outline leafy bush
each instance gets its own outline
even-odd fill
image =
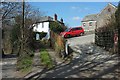
[[[26,56],[22,57],[22,59],[18,60],[17,67],[18,70],[25,72],[31,69],[32,67],[32,63],[33,57],[28,56],[30,55],[24,55]]]
[[[116,26],[115,15],[112,15],[110,19],[109,23],[108,23],[105,25],[97,29],[96,28],[95,35],[95,43],[100,46],[106,48],[104,49],[109,50],[114,47],[114,34],[116,31]]]
[[[66,28],[66,27],[58,22],[50,22],[50,29],[54,32],[58,33],[63,32]]]
[[[59,35],[52,31],[51,32],[51,38],[50,39],[51,43],[51,47],[56,51],[57,55],[59,55],[59,57],[62,56],[60,55],[62,50],[63,52],[65,48],[65,44],[66,40]]]
[[[36,39],[36,34],[39,34],[39,38],[41,39],[47,35],[47,33],[45,32],[34,32],[34,36]]]
[[[120,52],[120,0],[118,4],[117,11],[115,13],[116,22],[118,31],[118,52]]]
[[[40,39],[41,39],[47,35],[47,33],[45,32],[41,32],[39,33],[40,35]]]

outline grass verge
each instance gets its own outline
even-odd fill
[[[42,63],[45,67],[49,69],[53,67],[53,63],[50,56],[49,55],[46,49],[41,49],[40,52],[40,58]]]
[[[26,55],[23,57],[22,58],[20,61],[18,61],[17,67],[21,72],[26,73],[30,71],[31,71],[32,67],[32,63],[33,57],[29,56],[30,55]]]

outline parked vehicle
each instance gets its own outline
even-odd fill
[[[60,33],[61,36],[65,38],[76,36],[82,36],[84,33],[84,29],[81,27],[76,27],[72,28],[69,28],[65,30],[65,31]]]

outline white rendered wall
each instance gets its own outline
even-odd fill
[[[34,32],[46,32],[48,34],[44,37],[47,39],[51,38],[50,37],[50,31],[49,26],[49,22],[41,22],[43,23],[34,24],[35,26],[33,29]]]
[[[44,23],[40,23],[36,24],[34,28],[33,27],[33,31],[38,32],[49,32],[49,22],[42,22]],[[43,27],[42,28],[42,26],[43,26]]]

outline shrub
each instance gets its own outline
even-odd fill
[[[116,16],[112,15],[110,20],[109,23],[104,26],[101,27],[95,30],[95,43],[100,46],[106,48],[104,49],[108,50],[114,47],[114,35],[116,28],[116,24],[115,17]]]
[[[118,31],[118,52],[120,52],[120,1],[119,1],[117,9],[115,13],[116,22]]]
[[[50,39],[51,43],[51,47],[56,51],[57,55],[62,56],[60,55],[62,50],[63,52],[65,48],[65,44],[66,40],[56,33],[52,31],[51,32],[51,38]]]
[[[33,57],[32,57],[29,55],[25,55],[20,59],[18,60],[17,67],[18,70],[25,72],[29,70],[31,70],[32,66],[32,63]]]
[[[50,22],[50,28],[53,32],[58,33],[63,32],[66,28],[66,27],[58,22]]]
[[[39,34],[39,38],[41,39],[46,36],[47,33],[45,32],[34,32],[34,37],[36,40],[36,34]]]

